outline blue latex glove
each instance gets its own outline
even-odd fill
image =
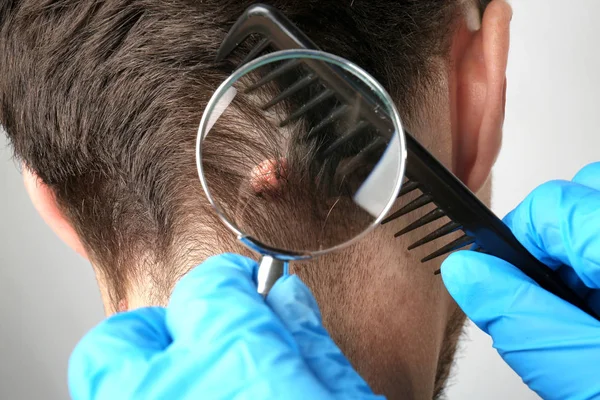
[[[308,288],[295,276],[284,277],[277,282],[265,301],[256,291],[256,262],[240,256],[228,254],[211,258],[184,277],[175,288],[167,308],[147,308],[116,315],[103,322],[84,337],[72,354],[69,367],[69,383],[71,395],[75,400],[98,399],[320,399],[376,398],[364,380],[356,373],[323,327],[317,305]]]
[[[463,250],[452,255],[442,264],[442,275],[449,292],[472,321],[493,338],[494,346],[503,358],[522,378],[527,385],[545,399],[600,399],[600,322],[571,305],[542,289],[515,267],[492,256]],[[504,220],[523,245],[541,261],[555,269],[562,265],[571,266],[561,268],[560,274],[567,283],[579,293],[585,296],[594,309],[600,309],[600,162],[582,169],[572,181],[553,181],[539,187]]]

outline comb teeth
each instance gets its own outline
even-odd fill
[[[419,184],[417,182],[408,180],[403,184],[401,189],[397,197],[401,197],[419,188]]]
[[[355,156],[343,167],[340,170],[340,175],[345,176],[350,175],[356,171],[363,163],[364,159],[368,157],[374,152],[380,149],[382,145],[386,145],[380,137],[372,142]]]
[[[465,234],[459,238],[444,246],[421,260],[421,262],[426,262],[438,257],[459,249],[468,245],[475,243],[475,238]]]
[[[349,132],[337,139],[323,152],[323,156],[327,157],[344,144],[359,134],[364,130],[370,126],[366,121],[361,121],[352,128]]]
[[[292,69],[300,65],[300,61],[297,59],[293,59],[287,61],[264,76],[259,81],[248,87],[245,91],[246,94],[250,93],[255,90],[278,78]]]
[[[408,246],[409,251],[419,247],[462,229],[462,225],[454,221],[450,221],[441,227],[430,233],[421,239]],[[438,220],[446,215],[444,211],[439,208],[437,208],[413,222],[395,234],[394,237],[399,237]],[[426,262],[476,242],[474,238],[466,234],[430,254],[422,259],[421,262]],[[382,224],[387,223],[413,211],[426,205],[434,201],[431,195],[423,194],[384,220]],[[419,189],[419,182],[408,180],[403,186],[398,196],[401,197],[415,190]],[[442,271],[438,270],[433,273],[438,276]],[[477,249],[481,252],[485,252],[483,249]]]
[[[343,105],[337,107],[317,125],[311,129],[307,136],[307,140],[312,138],[326,127],[342,116],[347,112],[349,108],[347,105],[343,104]]]
[[[422,194],[422,195],[388,217],[382,221],[382,224],[386,224],[407,214],[415,210],[433,202],[432,196],[428,194]]]
[[[316,76],[317,75],[309,74],[300,79],[290,86],[284,90],[278,95],[270,101],[262,106],[262,110],[267,110],[278,103],[292,96],[299,91],[309,86],[318,79]]]
[[[451,221],[440,228],[431,233],[414,243],[409,246],[407,250],[412,250],[425,244],[454,232],[457,230],[461,229],[461,225],[453,221]]]
[[[335,95],[334,91],[330,89],[325,89],[319,94],[303,105],[297,110],[288,116],[285,120],[280,123],[280,127],[284,127],[293,121],[301,117],[308,112],[323,102],[331,98]]]
[[[255,58],[261,53],[271,44],[271,40],[266,38],[264,38],[252,49],[240,63],[238,67],[240,67]]]
[[[417,220],[398,232],[393,236],[398,237],[403,235],[421,227],[437,220],[445,216],[445,213],[441,209],[437,208],[432,211],[421,218]]]

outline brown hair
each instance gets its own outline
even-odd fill
[[[4,0],[0,8],[0,121],[14,145],[16,155],[53,190],[60,206],[82,238],[87,251],[111,286],[109,290],[114,302],[123,298],[127,283],[144,273],[157,282],[171,281],[178,272],[140,267],[193,249],[203,256],[211,251],[207,247],[222,239],[215,234],[212,213],[206,209],[194,164],[194,144],[197,126],[205,104],[218,84],[226,78],[233,65],[213,62],[217,49],[232,23],[254,1],[242,0],[127,0]],[[324,50],[352,60],[375,76],[397,101],[405,119],[409,119],[418,106],[424,88],[436,85],[431,60],[446,56],[453,24],[459,9],[459,0],[347,0],[275,0],[266,2],[281,10]]]

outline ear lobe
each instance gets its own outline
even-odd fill
[[[457,69],[456,74],[456,125],[453,135],[454,168],[458,177],[476,192],[483,186],[489,175],[497,157],[501,146],[503,125],[505,112],[506,88],[506,72],[510,35],[510,21],[512,17],[512,8],[503,0],[494,0],[487,8],[483,17],[481,30],[471,33],[460,60],[456,60]]]
[[[50,188],[34,173],[28,168],[24,166],[23,173],[24,185],[34,206],[43,219],[58,236],[70,247],[84,258],[88,259],[87,253],[78,235],[59,208],[54,194]]]

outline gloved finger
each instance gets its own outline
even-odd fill
[[[323,325],[318,305],[308,287],[297,277],[293,275],[279,280],[272,288],[266,300],[271,309],[277,314],[294,338],[307,365],[319,380],[331,393],[343,398],[360,395],[360,398],[370,398],[375,395],[361,376],[356,372],[338,347],[333,341]]]
[[[556,268],[562,264],[571,266],[579,277],[588,288],[600,288],[600,209],[600,191],[577,183],[562,181],[553,181],[542,185],[533,191],[518,207],[505,217],[504,221],[512,231],[518,240],[536,257],[548,266]]]
[[[600,190],[600,162],[595,162],[583,167],[574,177],[572,181],[589,187],[596,190]],[[600,310],[600,290],[586,290],[579,285],[574,284],[576,292],[580,293],[592,307],[594,310]],[[565,275],[571,275],[572,271],[565,271]]]
[[[257,293],[257,286],[253,279],[258,263],[248,258],[232,254],[223,254],[209,259],[182,278],[173,291],[170,302],[167,308],[166,323],[173,339],[169,352],[180,351],[195,355],[188,360],[202,360],[201,365],[189,366],[189,369],[201,368],[204,374],[228,373],[227,369],[234,365],[240,364],[240,360],[247,360],[248,369],[236,371],[236,377],[241,383],[262,371],[273,370],[276,364],[279,374],[292,374],[301,358],[293,338],[279,319],[267,305],[261,295]]]
[[[595,398],[600,395],[600,382],[597,378],[597,369],[585,366],[596,366],[600,355],[600,323],[592,317],[541,288],[514,266],[500,259],[476,252],[462,251],[453,254],[444,261],[441,269],[443,280],[449,292],[470,319],[481,329],[492,336],[495,347],[503,358],[523,379],[529,386],[544,398],[566,399],[577,393],[579,398]]]
[[[124,313],[117,314],[106,320],[90,331],[78,344],[72,353],[69,362],[68,375],[69,387],[72,398],[80,400],[96,398],[106,399],[121,398],[125,395],[126,388],[131,387],[133,383],[141,378],[149,360],[157,354],[161,352],[172,342],[164,322],[165,312],[164,308],[144,308]]]
[[[600,162],[596,162],[587,165],[577,172],[572,181],[579,184],[584,185],[596,190],[600,190]],[[580,293],[594,309],[600,309],[600,290],[586,290],[577,283],[572,284],[576,292]],[[572,275],[573,271],[569,271],[565,271],[565,275]],[[565,278],[573,283],[574,279]]]
[[[596,162],[587,165],[577,172],[572,181],[579,184],[584,185],[596,190],[600,190],[600,162]],[[586,290],[573,279],[565,278],[570,281],[575,283],[571,284],[577,292],[581,294],[594,309],[600,309],[600,291],[596,290]],[[573,275],[573,271],[567,269],[563,275]]]
[[[591,188],[596,190],[600,190],[600,162],[596,162],[588,165],[584,167],[576,174],[572,180],[572,182],[587,186]]]
[[[263,298],[257,292],[257,286],[254,280],[256,274],[257,264],[254,260],[234,254],[222,254],[208,259],[203,263],[192,270],[177,283],[171,296],[167,312],[167,323],[174,340],[181,342],[188,340],[192,341],[201,337],[216,337],[225,333],[231,332],[251,321],[259,322],[261,312],[267,315],[271,313]]]

